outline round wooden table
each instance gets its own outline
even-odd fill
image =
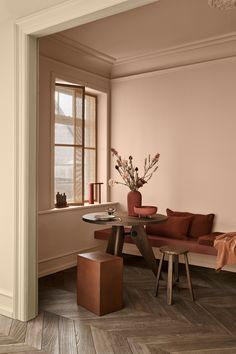
[[[82,217],[83,221],[90,223],[102,225],[107,225],[112,226],[112,233],[109,239],[106,252],[114,255],[121,256],[123,248],[124,240],[125,235],[126,235],[124,227],[126,226],[130,226],[131,230],[129,234],[142,255],[146,261],[148,265],[156,276],[157,272],[157,265],[155,257],[151,246],[148,240],[146,232],[144,226],[150,223],[158,223],[163,222],[168,218],[165,215],[157,214],[149,218],[131,217],[126,214],[115,214],[115,217],[107,220],[103,220],[99,219],[99,215],[104,215],[107,213],[91,213],[87,214]]]

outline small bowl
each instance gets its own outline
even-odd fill
[[[156,213],[158,209],[156,206],[142,206],[138,207],[134,207],[134,212],[140,217],[149,217],[155,214],[156,214]]]
[[[116,209],[116,208],[111,207],[107,209],[106,208],[106,212],[109,214],[107,215],[113,215],[115,213]]]

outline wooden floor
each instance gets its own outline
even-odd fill
[[[174,303],[171,307],[166,304],[166,291],[164,286],[160,286],[158,299],[154,297],[155,279],[151,271],[145,268],[135,260],[135,264],[128,259],[128,263],[125,267],[124,276],[124,294],[125,306],[123,310],[101,317],[95,315],[76,305],[76,270],[72,269],[43,278],[39,281],[39,297],[40,313],[38,317],[27,324],[0,316],[0,353],[34,354],[39,353],[68,354],[112,354],[149,353],[162,354],[166,353],[185,354],[223,354],[236,353],[236,274],[223,272],[217,273],[213,270],[196,267],[190,268],[196,299],[195,304],[190,300],[188,289],[174,289]],[[185,280],[184,272],[181,268],[181,279]]]

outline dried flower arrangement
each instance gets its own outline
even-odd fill
[[[122,158],[115,149],[111,149],[112,154],[116,159],[116,163],[115,168],[119,173],[123,180],[123,182],[119,182],[112,179],[108,181],[109,186],[114,186],[114,184],[122,184],[128,187],[132,191],[136,191],[149,181],[153,174],[158,168],[157,164],[159,160],[160,155],[158,152],[152,159],[149,153],[148,157],[144,161],[144,172],[142,177],[139,176],[139,169],[134,164],[133,157],[129,156],[128,160]]]

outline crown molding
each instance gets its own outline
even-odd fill
[[[90,48],[86,47],[75,41],[62,36],[58,34],[49,36],[40,39],[39,43],[39,55],[45,57],[50,58],[62,63],[69,65],[72,67],[83,70],[87,72],[104,78],[109,79],[111,74],[112,66],[114,62],[113,58],[109,57]]]
[[[236,56],[236,33],[228,33],[230,34],[210,38],[193,42],[186,44],[173,47],[141,55],[123,58],[118,60],[113,64],[112,69],[111,77],[116,78],[160,70],[209,61],[219,59]]]
[[[69,38],[61,34],[55,34],[45,38],[46,39],[72,50],[81,56],[88,56],[107,66],[107,72],[111,72],[111,79],[161,70],[171,68],[199,63],[219,59],[236,56],[236,32],[228,34],[197,41],[165,49],[147,53],[143,55],[131,56],[120,59],[115,58]]]
[[[88,46],[84,45],[61,34],[54,34],[48,38],[66,46],[69,47],[75,51],[79,54],[88,55],[92,56],[109,64],[114,64],[116,60],[116,58],[112,57],[94,49]]]
[[[234,57],[230,57],[218,59],[196,63],[185,65],[172,67],[159,70],[156,70],[144,72],[136,74],[133,74],[125,76],[121,76],[116,78],[112,78],[111,80],[111,84],[118,82],[124,82],[133,80],[140,79],[157,76],[164,75],[167,73],[173,73],[175,72],[189,70],[190,67],[191,69],[191,66],[202,66],[211,65],[213,61],[214,62],[235,63],[236,57],[235,55]]]

